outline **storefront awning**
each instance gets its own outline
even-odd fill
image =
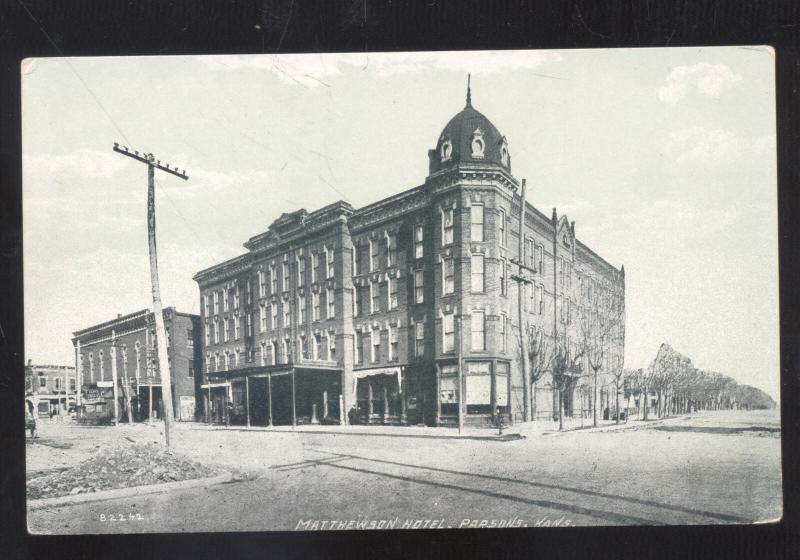
[[[379,375],[384,375],[397,376],[398,382],[398,387],[402,388],[402,367],[389,367],[387,368],[377,368],[361,370],[354,370],[353,375],[355,379],[356,379]]]

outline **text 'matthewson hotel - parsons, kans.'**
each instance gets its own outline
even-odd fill
[[[549,217],[526,203],[524,225],[524,264],[532,270],[529,284],[518,284],[510,277],[518,268],[520,181],[512,175],[509,144],[496,127],[472,106],[469,88],[465,107],[448,122],[428,156],[429,173],[423,184],[359,209],[341,200],[312,212],[301,209],[278,217],[265,232],[244,242],[247,253],[195,274],[200,289],[203,378],[198,380],[198,415],[218,422],[228,409],[232,422],[260,425],[314,422],[341,424],[352,422],[444,425],[457,423],[459,395],[463,395],[466,424],[489,424],[498,411],[513,422],[523,419],[523,377],[520,366],[517,285],[524,289],[524,314],[530,331],[551,337],[554,331],[563,346],[576,348],[581,340],[580,311],[591,308],[602,314],[624,313],[624,267],[617,269],[575,238],[575,225],[553,211]],[[534,407],[538,418],[550,417],[558,409],[556,393],[547,375],[537,382]],[[622,364],[623,336],[614,337],[605,357],[609,364]],[[575,387],[565,396],[565,415],[579,409]],[[459,362],[463,371],[463,391],[458,390]]]

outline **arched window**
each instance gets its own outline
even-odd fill
[[[452,155],[452,142],[448,137],[442,144],[440,149],[441,161],[446,162],[444,161],[449,161]]]
[[[89,360],[90,380],[92,382],[94,382],[94,369],[93,352],[89,352]]]
[[[135,371],[135,377],[138,382],[141,374],[141,343],[137,340],[135,343],[136,366]]]
[[[483,158],[484,154],[485,146],[481,129],[476,129],[473,133],[472,141],[471,145],[473,158]]]
[[[104,350],[101,349],[99,352],[99,361],[100,379],[104,381]]]

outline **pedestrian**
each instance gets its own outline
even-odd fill
[[[348,423],[351,425],[355,425],[359,423],[358,420],[358,410],[357,408],[354,404],[349,411],[348,414]]]
[[[231,417],[233,413],[233,406],[231,402],[227,402],[226,405],[226,412],[225,417],[226,427],[230,427],[231,419]]]
[[[33,403],[30,401],[26,401],[27,407],[27,419],[26,426],[30,431],[31,435],[31,439],[36,439],[36,420]]]

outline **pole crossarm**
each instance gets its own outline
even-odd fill
[[[156,160],[154,155],[151,153],[143,153],[141,154],[137,151],[130,151],[127,146],[123,146],[120,148],[119,144],[115,142],[113,148],[114,151],[151,166],[165,172],[169,173],[185,180],[188,180],[188,176],[186,173],[185,169],[180,170],[176,167],[170,168],[169,164],[164,164],[162,165],[160,160]]]

